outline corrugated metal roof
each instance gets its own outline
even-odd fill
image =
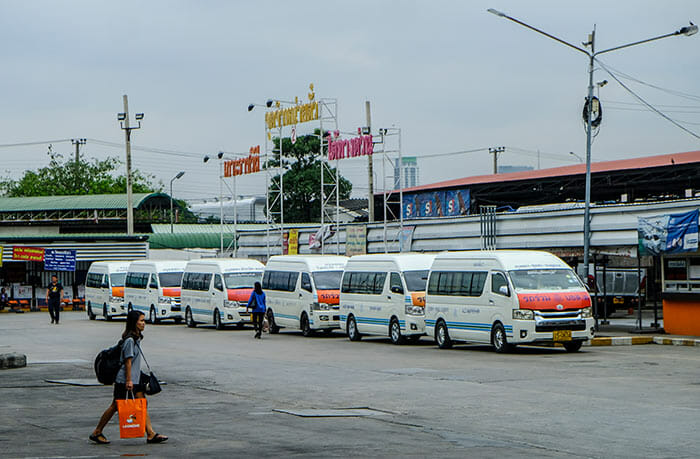
[[[156,233],[149,235],[148,243],[151,249],[173,249],[196,248],[220,248],[220,233],[201,233]],[[223,236],[224,247],[228,247],[232,241],[232,237],[230,233]]]
[[[547,178],[563,176],[581,175],[586,173],[586,165],[582,164],[530,171],[517,172],[493,175],[495,174],[468,177],[402,189],[404,192],[413,192],[434,189],[438,189],[472,185]],[[696,163],[700,162],[700,151],[670,154],[647,157],[591,163],[591,173],[599,173],[640,169]]]
[[[173,224],[173,233],[210,233],[221,234],[221,224]],[[265,229],[267,225],[264,223],[240,223],[236,226],[239,232]],[[150,224],[154,234],[171,233],[171,228],[170,224]],[[320,223],[285,223],[285,229],[294,228],[318,228]],[[224,235],[233,233],[234,225],[225,223],[223,226]],[[277,228],[275,231],[279,231]]]
[[[54,196],[22,197],[0,197],[0,212],[33,211],[74,210],[111,209],[125,209],[127,206],[127,194],[98,194],[100,195]],[[133,193],[133,207],[138,208],[146,201],[154,198],[163,197],[169,200],[169,195],[162,193]]]

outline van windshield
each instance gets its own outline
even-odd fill
[[[123,287],[125,284],[126,273],[115,273],[110,275],[110,280],[112,288],[113,287]]]
[[[406,284],[407,289],[412,292],[425,291],[426,285],[429,270],[417,270],[415,271],[404,271],[404,277]]]
[[[319,290],[339,290],[341,282],[343,271],[318,271],[313,273],[312,274],[316,289]]]
[[[585,289],[579,279],[573,271],[569,269],[533,269],[531,270],[513,270],[509,272],[513,285],[516,290],[526,290],[530,291],[535,290],[542,291],[565,290],[576,290]]]
[[[253,288],[255,282],[260,282],[262,278],[262,272],[261,271],[257,272],[244,272],[228,273],[224,274],[224,278],[225,284],[227,289]]]
[[[165,273],[160,273],[159,275],[160,287],[180,287],[182,279],[183,272],[169,272]]]

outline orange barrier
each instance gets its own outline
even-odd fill
[[[700,303],[698,302],[663,299],[663,325],[666,333],[676,335],[681,335],[700,336]]]

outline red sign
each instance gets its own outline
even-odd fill
[[[338,139],[336,135],[335,138],[328,137],[328,160],[337,160],[347,158],[374,154],[373,153],[373,144],[371,135],[362,135],[355,138],[344,140]]]
[[[44,248],[31,247],[13,246],[13,260],[32,261],[44,261]]]
[[[224,162],[224,177],[228,177],[252,173],[260,172],[260,146],[250,147],[250,153],[248,157],[234,160],[228,160]]]

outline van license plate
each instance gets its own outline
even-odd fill
[[[571,330],[556,330],[554,331],[553,332],[553,340],[558,342],[561,341],[571,341],[572,339],[572,334]]]
[[[613,299],[613,303],[616,304],[624,304],[624,299],[620,297],[614,297]]]

